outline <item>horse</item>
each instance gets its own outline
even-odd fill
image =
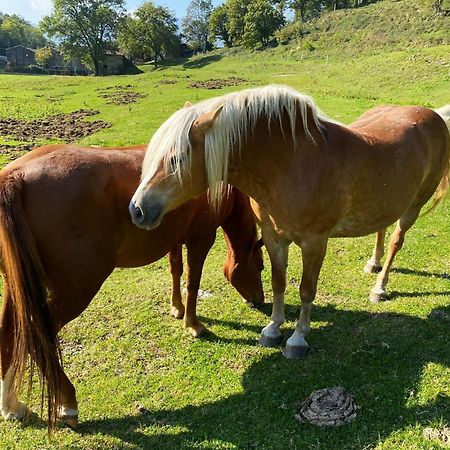
[[[233,188],[224,196],[221,209],[212,211],[205,192],[171,212],[158,228],[147,232],[134,226],[128,215],[129,201],[138,184],[146,146],[123,148],[78,147],[73,145],[48,145],[34,150],[13,162],[0,172],[0,265],[4,277],[2,310],[0,318],[1,412],[5,419],[21,419],[28,413],[26,405],[17,399],[27,357],[39,368],[41,380],[45,381],[50,431],[58,417],[73,429],[78,424],[78,407],[74,387],[62,369],[57,334],[62,327],[82,313],[115,267],[137,267],[156,261],[170,252],[170,262],[173,281],[171,314],[179,318],[184,317],[184,325],[195,336],[201,335],[206,329],[196,316],[196,303],[203,263],[214,242],[217,227],[223,228],[228,247],[224,274],[249,304],[259,305],[264,301],[261,278],[262,262],[261,242],[258,238],[256,223],[251,210],[248,197]],[[185,308],[181,300],[180,281],[183,270],[182,243],[187,246],[187,299]]]
[[[370,294],[371,301],[380,301],[387,297],[388,274],[395,256],[402,246],[405,234],[415,222],[423,206],[434,195],[433,208],[442,200],[450,182],[449,133],[441,116],[429,108],[418,107],[380,106],[369,110],[349,126],[331,120],[322,113],[311,98],[287,86],[269,85],[212,98],[176,112],[153,134],[144,161],[140,185],[132,197],[130,211],[134,224],[149,229],[158,225],[165,213],[209,186],[213,200],[218,204],[223,183],[230,183],[251,197],[253,209],[260,223],[263,238],[272,266],[273,309],[270,323],[263,329],[259,342],[265,346],[279,346],[282,340],[280,328],[284,321],[284,297],[289,244],[293,242],[301,248],[303,269],[299,291],[301,302],[300,316],[283,352],[287,358],[300,358],[307,354],[309,346],[304,336],[310,331],[310,314],[329,238],[361,236],[377,232],[379,249],[386,226],[398,221],[390,239],[386,260]]]

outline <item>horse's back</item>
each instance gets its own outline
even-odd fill
[[[381,141],[387,140],[391,142],[397,138],[403,139],[403,136],[410,131],[416,132],[419,130],[424,133],[446,141],[447,136],[442,125],[446,125],[445,124],[441,115],[429,108],[417,106],[378,106],[367,111],[347,127],[356,132],[365,134]]]
[[[381,106],[368,111],[349,126],[336,129],[335,133],[344,135],[346,144],[342,150],[345,155],[345,160],[340,157],[340,167],[345,175],[336,180],[336,186],[344,186],[342,198],[346,200],[346,210],[333,229],[332,236],[347,236],[368,234],[391,224],[410,209],[422,207],[434,193],[448,170],[449,164],[449,134],[440,116],[430,109],[419,107],[407,107]],[[374,208],[370,205],[383,205],[383,208]]]

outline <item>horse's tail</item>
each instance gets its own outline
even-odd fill
[[[28,224],[23,205],[22,193],[23,187],[23,176],[9,172],[0,175],[0,249],[5,275],[5,280],[9,293],[5,301],[11,301],[11,316],[14,333],[14,344],[12,348],[11,370],[13,382],[11,388],[18,392],[22,386],[27,360],[30,359],[29,387],[31,388],[33,373],[37,364],[41,383],[41,414],[45,397],[47,397],[48,409],[48,424],[50,433],[57,418],[57,407],[60,397],[60,380],[61,356],[55,327],[50,311],[43,267],[32,232]]]
[[[440,182],[435,192],[433,202],[430,208],[427,212],[433,210],[445,197],[450,187],[450,159],[449,159],[443,174]],[[434,110],[444,121],[449,131],[449,138],[447,138],[447,145],[450,154],[450,104]]]
[[[449,131],[450,133],[450,104],[448,105],[442,106],[441,108],[435,109],[435,111],[438,115],[439,114],[446,124]]]

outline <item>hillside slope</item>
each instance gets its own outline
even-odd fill
[[[330,12],[322,15],[307,26],[305,40],[309,41],[315,48],[330,51],[342,51],[349,52],[374,51],[389,48],[403,49],[413,47],[434,46],[444,44],[450,44],[450,16],[442,14],[436,15],[433,5],[434,0],[385,0],[366,7]],[[450,8],[450,0],[448,5],[444,2],[444,8]]]

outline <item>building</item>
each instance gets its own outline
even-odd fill
[[[103,67],[102,74],[105,75],[117,75],[125,73],[125,56],[118,54],[107,54],[104,59],[103,63]]]
[[[36,64],[35,55],[35,50],[26,47],[21,45],[16,46],[12,47],[6,49],[6,55],[8,63],[12,68],[17,66],[24,67]]]

